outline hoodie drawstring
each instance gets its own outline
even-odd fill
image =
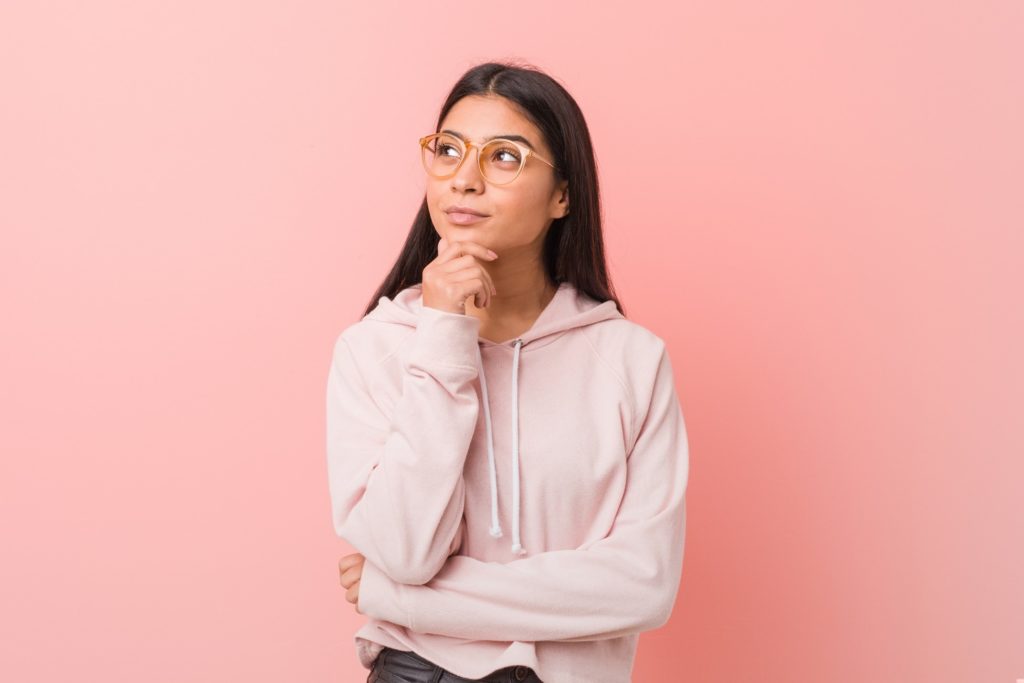
[[[525,555],[526,551],[521,544],[519,525],[520,519],[519,435],[518,404],[518,370],[520,351],[522,340],[517,338],[514,343],[514,353],[512,371],[512,427],[513,477],[512,481],[513,493],[513,539],[511,550],[515,555]],[[478,345],[477,349],[479,373],[488,443],[489,474],[491,495],[491,525],[489,532],[491,536],[497,538],[503,535],[498,516],[498,505],[496,471],[490,409],[482,356]]]

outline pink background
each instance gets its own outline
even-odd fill
[[[681,591],[670,625],[642,637],[635,681],[998,682],[1024,678],[1024,360],[1024,182],[1024,6],[1021,2],[803,2],[628,3],[628,9],[575,3],[90,2],[0,4],[0,372],[0,528],[0,678],[9,681],[363,681],[350,638],[363,618],[344,600],[335,562],[351,549],[332,535],[324,456],[324,388],[335,334],[356,319],[398,252],[424,190],[415,139],[430,130],[443,97],[462,71],[481,60],[520,57],[550,72],[575,95],[589,120],[599,159],[611,269],[629,316],[669,340],[692,446],[686,555]]]

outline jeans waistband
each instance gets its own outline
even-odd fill
[[[495,670],[482,678],[472,679],[459,676],[443,668],[414,652],[385,647],[381,651],[367,680],[371,683],[378,681],[384,683],[543,683],[531,667],[514,665]]]

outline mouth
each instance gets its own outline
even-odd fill
[[[490,216],[484,216],[472,213],[457,211],[447,211],[446,215],[451,223],[458,225],[466,225],[473,224],[485,220]]]

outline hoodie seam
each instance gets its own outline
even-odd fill
[[[596,356],[623,388],[627,396],[631,408],[630,423],[630,439],[629,443],[632,443],[637,430],[636,421],[638,410],[635,395],[629,383],[624,380],[614,367],[600,352],[594,342],[590,338],[590,330],[584,330],[582,335]]]
[[[401,338],[392,350],[389,351],[386,355],[379,357],[374,357],[373,360],[378,366],[382,365],[397,354],[397,353],[407,341],[411,337],[415,334],[415,328],[414,328]],[[375,323],[380,322],[365,317],[364,320],[368,320]]]
[[[363,374],[357,357],[350,343],[344,337],[340,337],[340,341],[348,354],[353,361],[353,366],[355,370],[360,386],[364,393],[371,394],[369,390],[369,386]]]
[[[416,611],[415,590],[407,590],[407,586],[403,584],[398,584],[400,600],[403,604],[410,627],[409,628],[414,631],[417,630],[416,615]]]
[[[404,336],[396,346],[392,350],[382,357],[377,360],[378,365],[382,365],[397,354],[398,350],[415,334],[415,329]]]

